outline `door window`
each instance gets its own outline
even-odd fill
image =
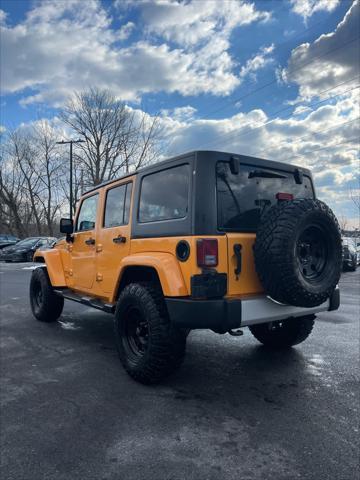
[[[106,200],[104,220],[104,227],[107,228],[128,224],[129,220],[129,216],[131,199],[132,183],[128,183],[113,188],[107,191]]]
[[[91,230],[95,228],[96,217],[97,209],[98,198],[98,194],[96,194],[83,200],[77,220],[76,231],[82,231]]]

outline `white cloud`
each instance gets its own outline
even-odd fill
[[[98,0],[88,0],[84,9],[82,0],[69,0],[61,3],[44,0],[33,7],[22,22],[14,26],[1,26],[2,89],[6,93],[18,92],[29,88],[21,103],[25,105],[36,102],[46,102],[57,106],[74,90],[80,90],[92,85],[113,90],[116,95],[126,100],[139,100],[143,93],[165,91],[170,93],[177,92],[183,95],[194,95],[202,93],[210,93],[214,95],[228,95],[241,82],[234,72],[234,63],[229,53],[229,36],[235,27],[257,21],[266,20],[270,15],[266,12],[258,12],[253,5],[243,2],[206,2],[209,12],[204,8],[204,2],[179,3],[166,1],[154,3],[149,10],[149,2],[140,2],[135,5],[141,9],[150,37],[121,47],[118,42],[127,38],[136,27],[132,22],[124,23],[118,31],[112,29],[112,18]],[[182,32],[191,31],[196,32],[186,45],[181,44]],[[174,40],[181,42],[174,46]],[[157,38],[151,38],[150,32]]]
[[[164,117],[170,117],[175,120],[182,122],[184,121],[188,121],[193,119],[195,114],[198,111],[193,107],[189,105],[188,106],[182,107],[178,107],[171,110],[165,109],[161,110],[161,115]]]
[[[125,40],[129,38],[135,28],[135,24],[134,23],[129,21],[124,25],[121,27],[117,35],[119,40]]]
[[[6,12],[1,9],[0,10],[0,24],[4,23],[6,19],[7,15]]]
[[[288,68],[282,72],[282,79],[289,82],[294,82],[299,85],[299,90],[300,98],[309,98],[328,88],[332,88],[341,83],[355,78],[354,82],[357,83],[357,78],[360,73],[359,61],[360,49],[359,43],[360,25],[359,21],[360,15],[360,5],[358,0],[353,3],[343,20],[339,23],[334,32],[325,35],[321,35],[317,40],[312,43],[304,43],[293,50],[288,64]]]
[[[297,14],[301,16],[306,20],[310,17],[315,13],[319,11],[326,11],[330,12],[334,10],[339,4],[341,0],[291,0],[292,10]]]
[[[270,19],[271,15],[268,11],[257,11],[254,4],[241,0],[237,1],[228,1],[224,2],[216,0],[208,0],[183,2],[179,0],[161,0],[153,1],[145,0],[137,3],[141,5],[142,16],[148,32],[156,34],[168,40],[183,46],[190,46],[209,39],[215,35],[227,38],[235,27],[247,25],[256,21],[266,21]]]
[[[273,58],[269,56],[274,51],[274,44],[270,45],[270,46],[261,48],[260,52],[247,61],[245,65],[241,68],[240,73],[240,77],[243,78],[249,75],[254,79],[256,79],[256,73],[258,70],[263,68],[269,64],[273,62]]]

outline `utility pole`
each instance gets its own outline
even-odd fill
[[[73,144],[82,143],[86,142],[84,140],[78,139],[79,140],[61,141],[55,143],[58,144],[70,144],[70,218],[73,218]]]

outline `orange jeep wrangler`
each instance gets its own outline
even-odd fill
[[[67,236],[52,249],[36,251],[34,260],[43,264],[33,271],[30,287],[31,308],[35,317],[44,322],[56,321],[62,312],[64,299],[73,300],[115,315],[114,325],[116,342],[122,364],[133,378],[145,384],[158,382],[179,366],[184,358],[187,334],[193,329],[209,329],[220,334],[242,335],[241,327],[247,327],[260,342],[271,347],[289,347],[304,341],[311,332],[317,312],[337,309],[339,305],[339,281],[342,259],[341,235],[336,218],[328,206],[316,199],[311,173],[306,169],[287,164],[239,155],[210,151],[197,151],[168,160],[93,188],[82,196],[74,219],[62,219],[60,230]]]

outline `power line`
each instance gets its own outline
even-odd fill
[[[256,93],[277,82],[279,80],[275,79],[271,81],[262,85],[257,88],[252,90],[241,96],[234,99],[229,100],[227,105],[211,111],[206,114],[208,116],[218,112],[228,107],[228,105],[233,104],[246,98],[250,96],[255,93]],[[355,41],[359,39],[359,36],[349,41],[326,52],[326,53],[313,57],[310,61],[306,62],[298,67],[291,70],[290,69],[290,73],[296,72],[301,70],[310,64],[314,61],[327,55],[333,52],[341,49],[347,46]]]
[[[227,141],[232,139],[234,137],[238,138],[249,134],[261,128],[262,128],[279,119],[279,117],[273,116],[261,125],[257,125],[253,123],[247,124],[236,130],[222,135],[217,135],[216,139],[211,141],[205,142],[201,144],[196,147],[198,149],[205,147],[203,146],[215,145],[219,143],[219,140],[223,140]],[[359,85],[356,86],[335,95],[330,96],[322,100],[316,102],[312,102],[304,106],[309,107],[315,107],[332,99],[350,92],[354,90],[359,88]],[[336,85],[319,93],[319,95],[335,89],[342,85],[351,82],[358,77],[354,77],[354,78],[350,80]],[[287,106],[274,112],[272,115],[275,115],[291,108],[293,108],[292,104],[291,106]],[[289,112],[291,113],[280,118],[285,119],[293,116],[298,115],[303,112]],[[248,130],[239,133],[239,130],[245,127],[248,127]]]
[[[237,134],[239,137],[247,135],[273,122],[280,117],[274,117],[272,116],[294,107],[291,105],[278,110],[273,113],[271,118],[267,121],[261,125],[255,126],[257,124],[252,124],[244,125],[249,127],[249,130],[240,133],[236,132],[229,132],[225,137],[228,141],[228,135],[231,139],[231,137]],[[316,102],[312,102],[307,105],[302,105],[305,107],[315,107],[332,99],[350,92],[360,87],[358,85],[354,87],[346,90],[338,94],[330,96],[322,100]],[[344,84],[349,83],[355,79],[353,79],[350,81],[344,82],[337,85],[321,92],[319,92],[319,95],[335,89]],[[289,112],[291,113],[280,118],[286,119],[294,115],[298,115],[303,112]],[[224,134],[223,136],[218,136],[216,140],[210,142],[210,144],[214,144],[218,143],[218,138],[224,138]],[[201,145],[209,145],[208,141],[207,143]],[[250,128],[254,126],[256,128]]]
[[[297,154],[298,155],[292,155],[291,158],[304,158],[305,155],[309,155],[315,152],[322,151],[320,150],[325,150],[329,148],[333,148],[340,145],[347,144],[351,142],[356,140],[358,141],[359,140],[358,137],[354,137],[354,138],[347,139],[346,141],[342,141],[335,144],[327,145],[323,147],[317,148],[319,149],[314,149],[309,151],[305,154],[301,155]]]
[[[312,131],[305,135],[301,137],[297,138],[296,142],[292,142],[292,145],[295,145],[305,138],[310,137],[314,134],[321,134],[327,132],[345,125],[350,124],[360,119],[360,117],[358,117],[352,120],[339,123],[329,128],[315,131]],[[268,147],[254,152],[255,156],[262,152],[267,151],[272,147]],[[283,142],[277,143],[276,148],[281,145],[289,143],[289,140],[284,140]]]

